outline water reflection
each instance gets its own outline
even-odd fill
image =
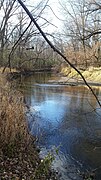
[[[83,87],[73,87],[67,86],[51,85],[47,84],[47,75],[42,80],[42,75],[37,77],[39,78],[35,77],[26,78],[23,82],[22,86],[20,87],[23,91],[27,104],[32,108],[36,109],[32,111],[33,118],[29,120],[29,125],[31,133],[38,136],[39,140],[38,142],[41,147],[49,149],[50,147],[55,146],[57,147],[60,146],[60,151],[66,159],[62,161],[62,169],[65,175],[63,179],[65,180],[68,174],[66,168],[72,164],[72,168],[76,170],[77,166],[79,168],[91,170],[92,169],[96,169],[97,175],[98,175],[97,179],[101,180],[101,174],[99,170],[101,165],[101,153],[100,149],[101,145],[101,109],[99,109],[98,105],[91,93],[87,88]],[[101,92],[95,89],[95,90],[100,99]],[[73,170],[74,176],[78,179],[75,174]],[[50,77],[48,75],[48,80]],[[97,109],[97,111],[94,110]]]

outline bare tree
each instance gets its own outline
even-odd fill
[[[8,22],[12,14],[12,10],[15,3],[15,0],[13,1],[9,0],[8,2],[8,0],[5,2],[4,0],[0,2],[2,3],[1,4],[0,8],[1,8],[3,12],[2,11],[3,15],[2,20],[1,19],[0,32],[0,47],[1,45],[0,50],[0,56],[1,62],[0,62],[2,66],[3,59],[4,47],[6,43],[7,39],[7,32],[8,26]]]
[[[93,52],[94,57],[93,55],[92,57],[92,51],[94,46],[99,45],[100,31],[101,24],[100,23],[100,15],[98,9],[99,7],[100,9],[100,4],[96,3],[98,4],[95,5],[95,1],[88,0],[90,1],[85,0],[73,1],[72,0],[68,2],[63,2],[63,1],[59,4],[61,4],[62,11],[64,15],[65,19],[64,23],[64,27],[65,31],[64,32],[67,39],[67,43],[69,43],[69,45],[74,53],[74,56],[72,56],[72,61],[74,61],[78,63],[80,62],[83,66],[85,63],[86,67],[90,65],[90,58],[93,64],[95,62],[98,64],[100,58],[99,57],[100,53],[99,48],[101,47],[98,47],[98,52],[96,57]],[[97,10],[95,12],[94,10],[95,6],[96,6],[97,6]],[[88,52],[90,52],[91,56],[89,56]],[[92,7],[94,9],[91,11]],[[92,15],[93,12],[93,17]],[[92,60],[93,57],[93,62]]]
[[[91,39],[92,41],[93,46],[97,47],[96,48],[96,53],[94,57],[96,58],[98,64],[100,63],[101,66],[101,4],[100,0],[92,0],[87,1],[87,11],[89,14],[92,20],[92,22],[90,30],[88,36],[83,37],[87,40],[87,39]]]
[[[82,52],[84,55],[83,61],[84,61],[86,66],[87,66],[86,55],[86,48],[87,44],[84,38],[87,34],[87,26],[88,14],[89,13],[85,12],[86,5],[85,0],[84,1],[80,0],[82,1],[70,1],[66,4],[61,2],[61,6],[65,17],[65,24],[64,22],[65,30],[65,34],[67,38],[67,42],[69,40],[72,45],[72,48],[73,46],[75,52],[79,50],[82,50]]]

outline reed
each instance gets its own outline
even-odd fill
[[[13,91],[10,87],[10,83],[6,81],[5,76],[0,74],[1,75],[0,78],[0,150],[4,153],[8,151],[9,154],[9,149],[11,149],[11,152],[23,147],[25,149],[29,143],[30,139],[30,136],[28,132],[27,124],[25,114],[25,106],[24,104],[23,95],[19,92],[13,89]]]

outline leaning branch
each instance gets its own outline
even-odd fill
[[[90,86],[87,82],[84,77],[81,73],[68,59],[54,46],[46,36],[45,34],[40,27],[32,15],[28,9],[21,0],[18,0],[18,1],[27,14],[31,20],[35,25],[39,31],[46,41],[54,51],[58,53],[66,62],[67,63],[74,69],[75,69],[75,72],[76,70],[81,77],[87,86],[89,88],[96,99],[100,107],[101,107],[101,104],[98,98],[91,87]]]

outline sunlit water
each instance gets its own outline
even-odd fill
[[[83,179],[80,177],[80,173],[94,170],[97,180],[101,180],[101,110],[98,105],[96,101],[91,93],[87,88],[78,86],[68,86],[56,85],[48,84],[48,79],[52,79],[49,74],[48,78],[46,74],[37,74],[34,76],[28,77],[22,80],[21,87],[20,87],[24,94],[26,102],[29,107],[28,118],[29,129],[32,134],[37,136],[37,144],[41,149],[41,156],[46,155],[48,150],[53,150],[53,154],[58,148],[58,154],[53,164],[54,169],[55,169],[59,172],[61,180],[78,179],[76,180]],[[95,91],[101,101],[101,92],[96,88]]]

